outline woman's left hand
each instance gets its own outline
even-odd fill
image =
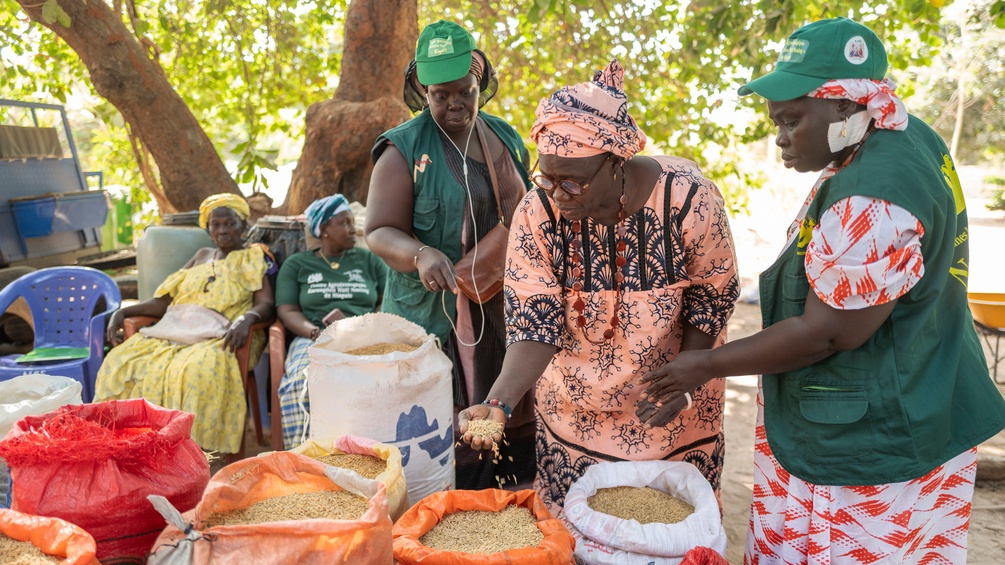
[[[222,347],[227,350],[234,352],[243,347],[249,337],[250,329],[254,322],[252,318],[243,315],[234,320],[234,321],[228,329],[223,339]]]
[[[636,414],[644,425],[655,427],[664,426],[676,417],[687,405],[685,393],[693,394],[694,390],[711,379],[712,375],[708,358],[709,350],[697,350],[695,351],[682,351],[670,362],[644,376],[641,380],[642,385],[648,385],[643,392]]]

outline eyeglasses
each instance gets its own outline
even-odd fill
[[[556,189],[560,188],[569,195],[575,196],[580,195],[586,191],[607,162],[610,156],[601,163],[601,164],[586,183],[581,185],[574,181],[566,179],[560,181],[556,181],[540,172],[535,173],[539,160],[537,160],[531,170],[531,181],[537,186],[546,192],[549,197],[553,194]]]

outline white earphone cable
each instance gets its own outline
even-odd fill
[[[473,197],[469,185],[467,155],[471,138],[476,126],[476,121],[473,122],[468,135],[463,153],[460,149],[438,123],[434,119],[433,121],[462,157],[464,184],[468,200],[468,206],[474,236],[473,259],[471,266],[471,279],[477,295],[479,291],[475,275],[475,267],[477,263],[478,250],[477,223],[473,208]],[[480,343],[484,335],[485,325],[485,312],[482,304],[478,304],[481,316],[478,338],[472,343],[466,343],[460,336],[454,323],[446,309],[445,303],[446,291],[441,291],[441,307],[458,341],[462,345],[472,347]]]

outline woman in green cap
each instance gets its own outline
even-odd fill
[[[942,139],[926,123],[908,114],[888,79],[885,47],[871,30],[849,19],[837,18],[810,23],[789,36],[774,71],[741,87],[740,95],[756,92],[766,99],[785,166],[800,171],[822,171],[788,233],[787,247],[759,279],[764,331],[713,350],[687,352],[645,377],[646,395],[660,407],[646,416],[652,425],[662,425],[685,405],[684,395],[716,376],[761,374],[752,507],[744,563],[964,563],[976,464],[976,446],[1005,427],[1005,401],[991,380],[967,304],[967,212],[955,166]]]
[[[479,110],[495,93],[498,85],[493,68],[468,31],[453,22],[440,20],[422,29],[414,57],[406,72],[405,101],[418,116],[380,136],[371,152],[375,165],[370,184],[365,229],[368,247],[390,266],[382,310],[410,319],[438,337],[454,363],[454,404],[461,408],[485,400],[500,370],[505,350],[505,327],[502,292],[479,304],[458,291],[454,265],[499,223],[509,226],[515,209],[528,188],[528,154],[521,137],[503,120]],[[499,486],[498,479],[525,484],[534,478],[532,402],[525,400],[516,410],[498,465],[466,448],[457,450],[456,471],[457,488],[475,489]],[[483,243],[474,267],[482,269],[488,256]],[[500,274],[504,265],[494,265]]]

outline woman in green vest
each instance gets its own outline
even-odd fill
[[[745,563],[964,563],[976,464],[976,446],[1005,427],[1005,401],[991,380],[967,304],[968,222],[957,172],[944,142],[927,124],[909,114],[885,77],[887,61],[884,45],[870,29],[850,20],[838,18],[809,23],[789,36],[774,71],[741,87],[740,94],[758,93],[766,99],[785,166],[800,171],[823,171],[789,230],[787,247],[759,279],[764,331],[713,351],[689,352],[644,377],[646,396],[658,406],[642,415],[657,427],[683,409],[686,394],[714,376],[762,374],[755,448],[754,492]]]
[[[452,22],[442,20],[423,28],[417,43],[415,57],[406,72],[405,101],[419,115],[380,136],[371,152],[375,165],[370,184],[365,229],[368,247],[388,264],[390,268],[381,310],[402,316],[437,336],[454,363],[454,404],[461,407],[484,400],[499,373],[505,350],[505,324],[502,292],[481,304],[469,300],[456,286],[454,265],[502,220],[507,227],[527,187],[528,154],[521,138],[506,121],[479,110],[495,93],[498,86],[494,71],[468,31]],[[497,464],[466,449],[457,450],[456,469],[457,488],[474,489],[499,486],[497,477],[521,483],[533,480],[533,419],[530,402],[524,401]],[[480,269],[486,255],[478,255],[474,265]],[[488,163],[493,165],[496,187]]]

